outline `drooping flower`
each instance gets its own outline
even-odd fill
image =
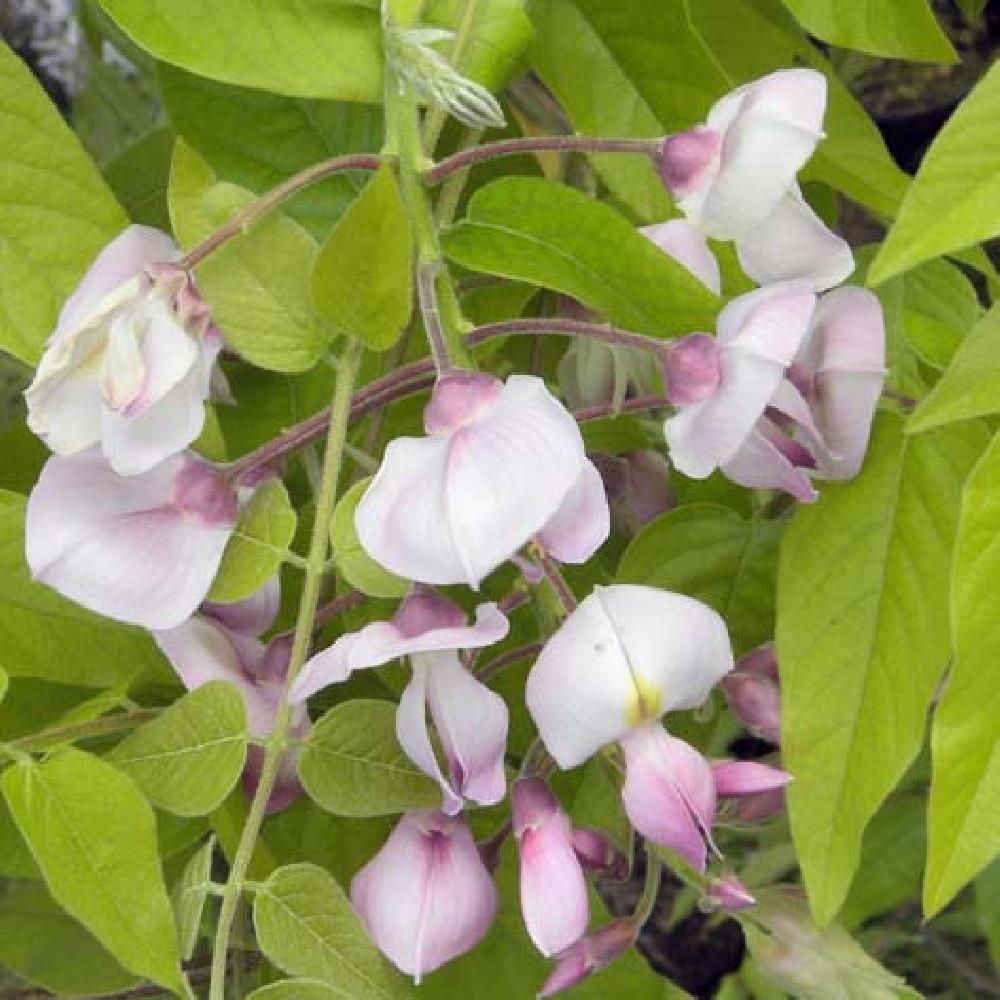
[[[465,797],[486,805],[502,800],[506,785],[503,764],[508,725],[508,712],[505,701],[480,682],[462,665],[456,650],[481,648],[503,639],[510,624],[494,604],[479,605],[472,626],[459,606],[433,591],[417,589],[403,601],[392,621],[372,623],[359,631],[341,636],[331,647],[308,660],[290,690],[290,702],[298,704],[323,687],[346,680],[352,671],[377,666],[403,656],[410,656],[413,675],[402,696],[397,714],[397,736],[410,758],[442,787],[443,810],[451,815],[460,811]],[[428,709],[447,763],[447,777],[438,762],[428,728]]]
[[[372,558],[395,573],[420,582],[439,584],[465,583],[477,589],[483,578],[543,530],[561,561],[585,562],[609,535],[609,517],[606,500],[595,491],[600,482],[584,453],[582,438],[573,418],[536,377],[513,375],[504,384],[488,375],[464,372],[441,377],[423,414],[427,438],[399,438],[389,444],[381,467],[357,509],[355,519],[359,541]]]
[[[589,909],[585,876],[574,845],[572,824],[543,780],[537,777],[517,779],[512,790],[512,827],[519,846],[520,872],[520,900],[523,917],[531,939],[540,952],[547,957],[562,952],[584,934],[588,925]]]
[[[698,867],[703,867],[715,803],[715,789],[709,765],[692,748],[665,733],[657,720],[668,711],[695,708],[704,702],[714,685],[733,668],[731,647],[723,620],[710,608],[689,597],[643,586],[620,585],[598,588],[571,613],[543,649],[529,675],[525,700],[547,750],[562,768],[575,767],[609,742],[620,740],[627,761],[623,803],[634,826],[647,837],[679,852]]]
[[[195,288],[192,277],[173,263],[181,255],[171,237],[154,229],[133,224],[104,248],[66,303],[26,394],[29,427],[56,453],[67,457],[99,444],[111,467],[120,475],[138,475],[187,447],[202,432],[204,409],[222,339]]]
[[[172,456],[144,474],[124,478],[114,472],[96,447],[70,456],[53,456],[47,461],[27,503],[26,558],[33,577],[86,608],[106,616],[156,630],[173,629],[192,615],[208,593],[237,520],[238,500],[236,492],[214,466],[190,452]]]
[[[752,732],[774,743],[779,743],[781,719],[778,667],[773,643],[767,643],[748,653],[737,662],[736,669],[719,682],[731,710]]]
[[[574,987],[591,975],[600,971],[624,954],[634,945],[639,931],[629,919],[618,919],[582,937],[557,957],[556,966],[538,993],[538,998],[547,998]]]
[[[246,708],[249,733],[257,737],[267,737],[272,732],[281,703],[291,649],[290,636],[279,637],[265,645],[257,637],[269,628],[277,610],[275,580],[243,602],[228,605],[204,604],[201,611],[176,628],[152,633],[154,639],[188,690],[194,690],[211,681],[221,680],[233,684],[239,692]],[[269,813],[286,807],[301,792],[296,771],[296,753],[288,750],[283,757],[275,787],[266,805]],[[250,746],[244,780],[250,794],[256,789],[263,763],[263,747]],[[312,726],[304,704],[293,707],[289,732],[294,738],[305,738]]]
[[[380,851],[358,873],[351,883],[351,900],[377,947],[400,969],[419,984],[423,976],[473,948],[486,934],[495,916],[497,901],[496,888],[481,858],[466,819],[429,812],[405,813]]]
[[[661,177],[689,221],[714,239],[734,240],[744,271],[760,284],[796,278],[806,280],[819,291],[839,284],[855,267],[850,248],[839,236],[829,231],[802,198],[795,177],[823,138],[822,125],[826,103],[826,79],[817,71],[803,68],[778,71],[738,88],[718,101],[709,112],[706,123],[665,139],[659,161]]]

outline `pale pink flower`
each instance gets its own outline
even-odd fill
[[[724,872],[721,876],[711,879],[704,901],[708,909],[721,909],[731,913],[755,905],[756,900],[733,872]]]
[[[547,998],[574,987],[591,975],[600,971],[624,954],[634,945],[638,935],[636,926],[629,919],[618,919],[584,936],[559,955],[554,969],[538,993],[538,998]]]
[[[710,765],[717,795],[720,799],[734,801],[737,819],[753,821],[767,818],[781,812],[784,807],[784,788],[792,779],[791,775],[779,769],[753,761],[717,761]]]
[[[204,422],[204,401],[208,397],[222,340],[194,286],[192,277],[173,263],[181,256],[172,238],[152,228],[130,225],[103,250],[65,304],[26,395],[29,427],[58,455],[70,456],[98,444],[112,467],[119,475],[137,475],[184,449],[200,435]]]
[[[725,677],[720,684],[731,710],[752,732],[774,743],[780,743],[781,708],[778,669],[773,643],[767,643],[750,652],[739,660],[734,671]]]
[[[54,456],[47,461],[27,503],[26,558],[33,577],[86,608],[105,616],[159,630],[174,628],[192,615],[208,593],[237,520],[238,502],[236,492],[215,467],[192,453],[175,454],[145,473],[125,478],[115,473],[96,447],[70,456]]]
[[[431,812],[405,813],[380,851],[354,876],[350,892],[352,903],[378,948],[401,970],[420,984],[422,977],[474,947],[486,935],[496,913],[497,893],[465,819]]]

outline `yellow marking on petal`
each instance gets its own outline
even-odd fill
[[[633,679],[633,692],[627,712],[628,723],[632,727],[638,727],[658,720],[663,714],[663,704],[661,693],[658,688],[641,677],[634,674]]]

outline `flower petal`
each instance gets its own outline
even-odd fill
[[[202,605],[202,612],[218,621],[230,630],[251,637],[256,637],[264,633],[273,625],[279,609],[281,596],[280,575],[276,574],[252,594],[240,602],[229,603],[207,602]]]
[[[762,419],[734,456],[721,465],[721,471],[732,481],[740,485],[752,488],[784,490],[801,502],[808,503],[815,501],[818,495],[809,477],[786,456],[772,439],[782,436],[766,419]],[[791,446],[796,443],[786,439]]]
[[[610,534],[610,512],[602,478],[594,464],[585,458],[577,482],[554,515],[535,537],[559,562],[577,564],[586,562],[600,547]]]
[[[708,246],[705,237],[700,230],[685,219],[674,219],[665,222],[640,228],[640,232],[648,238],[657,246],[683,266],[718,296],[721,291],[721,275],[718,263]]]

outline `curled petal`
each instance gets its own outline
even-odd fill
[[[584,459],[578,480],[559,508],[536,537],[549,553],[562,563],[580,564],[587,561],[607,539],[610,532],[610,511],[601,475],[593,463]]]
[[[623,918],[612,922],[584,936],[559,956],[554,969],[538,993],[538,998],[548,998],[575,986],[591,975],[601,970],[630,949],[638,937],[638,931],[632,921]]]
[[[724,761],[712,763],[711,767],[717,793],[721,797],[745,797],[778,790],[783,788],[792,780],[792,776],[786,772],[754,761]]]
[[[710,907],[733,912],[746,908],[755,904],[756,900],[749,892],[735,874],[730,872],[712,880],[706,898]]]
[[[475,946],[488,931],[496,911],[497,893],[465,820],[436,813],[406,813],[379,852],[351,881],[351,901],[376,945],[399,968],[419,982],[423,976]]]
[[[674,219],[666,222],[641,228],[641,232],[662,250],[682,265],[718,296],[721,291],[721,276],[718,263],[711,251],[704,236],[695,226],[683,219]]]
[[[573,767],[635,726],[658,718],[666,711],[697,707],[705,700],[714,684],[734,666],[728,635],[722,619],[711,608],[689,597],[643,586],[620,585],[596,588],[566,620],[548,642],[528,676],[526,702],[548,751],[563,768]]]
[[[273,625],[280,606],[280,576],[276,574],[249,597],[241,601],[226,604],[214,602],[207,602],[202,605],[202,612],[218,621],[231,631],[251,637],[256,637],[264,633]]]
[[[800,445],[785,436],[766,419],[761,419],[757,427],[748,437],[736,454],[721,465],[722,472],[735,483],[752,488],[779,489],[789,493],[802,503],[815,502],[817,494],[812,482],[796,461],[813,463],[812,456]]]

